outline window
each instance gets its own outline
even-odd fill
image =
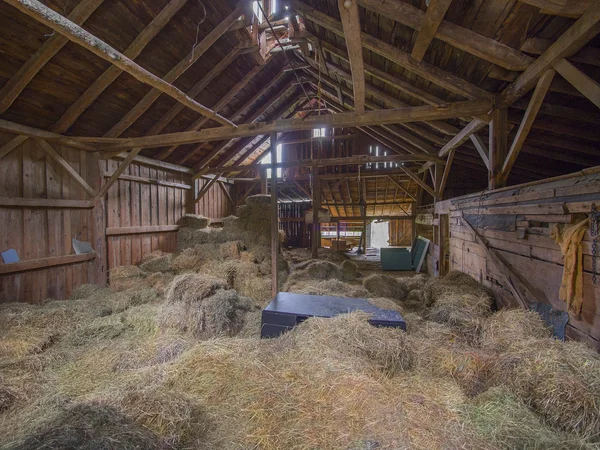
[[[257,1],[254,1],[252,5],[253,5],[253,11],[257,18],[258,18],[258,22],[261,23],[263,22],[263,17],[262,12],[259,6]]]
[[[316,128],[318,129],[313,129],[313,137],[317,138],[326,136],[326,129],[324,128]]]
[[[269,152],[268,154],[263,157],[260,163],[263,164],[271,164],[271,153]],[[280,145],[277,145],[277,161],[280,162],[282,161],[282,144],[278,144]],[[281,178],[282,176],[282,168],[277,168],[277,178]],[[266,177],[269,178],[271,177],[271,170],[270,168],[266,170]]]

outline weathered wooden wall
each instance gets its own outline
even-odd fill
[[[72,245],[72,238],[89,242],[96,248],[96,237],[101,234],[102,220],[101,206],[95,207],[95,202],[84,190],[36,141],[28,139],[0,160],[0,252],[15,248],[22,263],[12,265],[0,263],[0,302],[20,301],[38,303],[47,298],[67,299],[75,287],[84,283],[103,284],[105,274],[100,259],[90,255],[75,255]],[[96,189],[100,183],[98,158],[95,154],[53,144],[54,148],[89,185]],[[0,134],[0,147],[15,136]]]
[[[503,274],[492,261],[484,245],[478,243],[474,234],[462,221],[462,215],[487,241],[492,250],[508,263],[510,269],[533,294],[537,298],[526,298],[528,302],[541,301],[549,303],[557,310],[566,310],[566,304],[558,298],[559,288],[563,272],[563,261],[558,245],[549,235],[555,224],[564,225],[578,222],[586,218],[593,203],[600,204],[600,170],[592,169],[585,172],[542,182],[449,200],[436,204],[436,217],[441,218],[447,213],[449,221],[449,247],[450,269],[466,272],[492,289],[499,306],[518,305],[517,301],[506,284]],[[584,341],[598,349],[600,338],[600,287],[592,283],[592,243],[589,231],[585,235],[583,246],[584,260],[584,302],[581,318],[571,314],[567,329],[567,336]],[[436,263],[439,253],[432,251],[432,263]]]
[[[228,191],[230,196],[233,196],[233,186],[228,183],[215,183],[210,187],[208,191],[196,204],[195,209],[195,213],[209,218],[216,219],[226,217],[230,215],[235,214],[235,210],[234,206],[227,195],[225,194],[224,189]],[[208,179],[200,178],[195,181],[196,185],[196,192],[200,192],[203,187],[211,180]]]
[[[191,174],[178,170],[169,165],[164,168],[136,162],[128,166],[117,182],[111,186],[106,195],[106,210],[107,266],[109,270],[115,267],[139,263],[144,256],[156,250],[174,253],[176,246],[176,237],[179,219],[188,211],[192,193]],[[102,161],[105,182],[119,165],[117,160]]]
[[[408,246],[412,245],[412,220],[391,220],[389,223],[389,246]]]

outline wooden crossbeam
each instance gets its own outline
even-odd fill
[[[1,147],[0,148],[0,159],[1,159],[8,154],[14,149],[24,142],[28,139],[28,136],[20,135],[18,135],[5,144]]]
[[[125,159],[117,168],[110,178],[102,187],[98,194],[98,196],[102,198],[108,191],[113,184],[118,180],[121,175],[129,165],[140,152],[143,148],[139,147],[131,150]]]
[[[241,137],[269,134],[273,131],[282,132],[308,130],[321,127],[336,128],[368,126],[387,124],[404,123],[432,120],[440,120],[474,115],[485,114],[491,109],[492,103],[488,100],[449,103],[442,108],[434,107],[429,105],[385,110],[369,111],[362,115],[357,115],[353,113],[345,113],[311,116],[300,119],[279,120],[272,122],[247,124],[241,125],[236,128],[226,127],[218,127],[191,132],[184,132],[134,138],[72,138],[73,140],[96,142],[100,144],[106,144],[104,151],[138,147],[153,148],[169,145],[220,140]]]
[[[455,149],[461,145],[468,140],[470,136],[483,128],[488,124],[479,119],[474,119],[464,128],[439,151],[438,154],[439,157],[443,157],[447,155],[451,150]]]
[[[419,32],[411,53],[411,56],[418,61],[422,60],[433,39],[437,32],[452,1],[453,0],[430,0],[427,10],[422,20]]]
[[[574,54],[578,51],[600,32],[600,1],[595,1],[577,21],[566,31],[539,57],[510,85],[500,94],[498,105],[500,107],[505,107],[510,105],[523,96],[533,88],[537,82],[538,78],[560,60]]]
[[[77,25],[36,0],[6,0],[4,1],[37,21],[46,25],[57,32],[103,59],[131,75],[141,82],[148,85],[182,103],[189,108],[222,124],[234,127],[234,124],[192,99],[168,82],[160,78],[143,68],[127,57],[106,43]],[[241,15],[242,8],[236,8],[233,20],[227,28]]]
[[[424,179],[418,178],[420,177],[407,167],[401,166],[401,170],[406,174],[414,181],[424,190],[426,191],[435,198],[435,193],[433,189],[427,185],[427,184]]]
[[[100,95],[107,88],[114,82],[123,71],[117,67],[111,65],[63,114],[53,126],[52,131],[59,133],[63,133],[69,129],[72,125],[83,113]],[[127,57],[133,59],[137,58],[142,51],[151,40],[156,36],[181,8],[185,5],[188,0],[175,0],[168,3],[154,19],[142,31],[128,47],[123,53]],[[67,39],[59,35],[59,36],[67,42]]]
[[[534,60],[525,54],[491,38],[486,37],[471,30],[460,26],[448,21],[442,21],[434,37],[450,45],[482,59],[510,70],[524,70]],[[415,30],[420,30],[422,26],[426,13],[405,1],[359,0],[359,4],[367,9],[377,13],[394,21],[399,22]]]
[[[524,3],[540,8],[542,14],[557,15],[559,16],[572,17],[576,18],[582,15],[592,4],[594,0],[518,0]]]
[[[392,176],[387,176],[387,179],[393,183],[396,187],[402,191],[402,192],[413,200],[416,200],[415,196],[413,195],[407,190],[398,182],[391,177]]]
[[[600,84],[585,74],[571,63],[565,59],[561,59],[554,64],[554,69],[574,87],[599,108],[600,108]]]
[[[430,81],[445,89],[470,99],[487,98],[491,96],[488,92],[462,79],[431,64],[414,60],[409,54],[386,42],[380,40],[366,33],[361,33],[361,40],[363,48],[371,51]],[[317,10],[298,0],[290,0],[291,7],[299,14],[343,38],[344,32],[342,25],[339,21]]]
[[[489,170],[490,166],[489,165],[489,152],[486,145],[483,141],[477,134],[474,133],[470,135],[470,138],[477,150],[487,169]]]
[[[5,112],[34,77],[48,62],[53,57],[70,41],[59,33],[48,38],[44,43],[3,87],[0,91],[0,114]],[[102,3],[104,0],[84,0],[77,4],[68,16],[69,20],[79,25],[83,24]]]
[[[50,156],[82,187],[91,197],[95,197],[96,193],[94,189],[87,183],[71,165],[47,142],[41,139],[35,139],[35,142]]]
[[[533,94],[528,107],[524,115],[510,149],[502,167],[501,174],[501,178],[506,179],[508,176],[523,146],[543,101],[548,91],[550,85],[556,72],[550,68],[539,80]]]
[[[72,147],[88,151],[97,151],[98,149],[94,146],[87,143],[83,142],[77,138],[70,137],[28,126],[19,124],[5,120],[0,119],[0,131],[4,131],[8,133],[55,142]]]
[[[357,0],[338,0],[338,9],[340,13],[342,25],[349,56],[354,96],[354,103],[356,114],[363,114],[365,110],[365,82],[363,56],[361,40],[361,32]]]

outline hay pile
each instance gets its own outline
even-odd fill
[[[261,312],[254,305],[267,302],[271,286],[260,261],[248,250],[223,258],[219,246],[228,241],[200,245],[171,257],[170,272],[152,272],[130,267],[116,270],[117,286],[105,289],[82,285],[69,301],[50,301],[42,305],[0,304],[0,447],[14,449],[47,448],[266,449],[447,449],[451,448],[520,449],[593,449],[600,445],[600,357],[581,344],[554,341],[536,313],[518,310],[493,312],[486,289],[454,272],[445,279],[376,277],[347,281],[343,262],[309,262],[293,269],[287,284],[296,292],[367,298],[380,308],[400,310],[408,322],[408,332],[370,326],[364,313],[351,313],[330,319],[310,318],[279,339],[259,340]],[[256,280],[265,281],[261,288],[254,292]],[[250,299],[249,290],[265,300]],[[469,320],[457,320],[464,312]]]

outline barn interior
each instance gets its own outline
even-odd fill
[[[597,256],[600,190],[600,0],[0,0],[0,449],[487,449],[597,449],[600,445],[600,296]]]

